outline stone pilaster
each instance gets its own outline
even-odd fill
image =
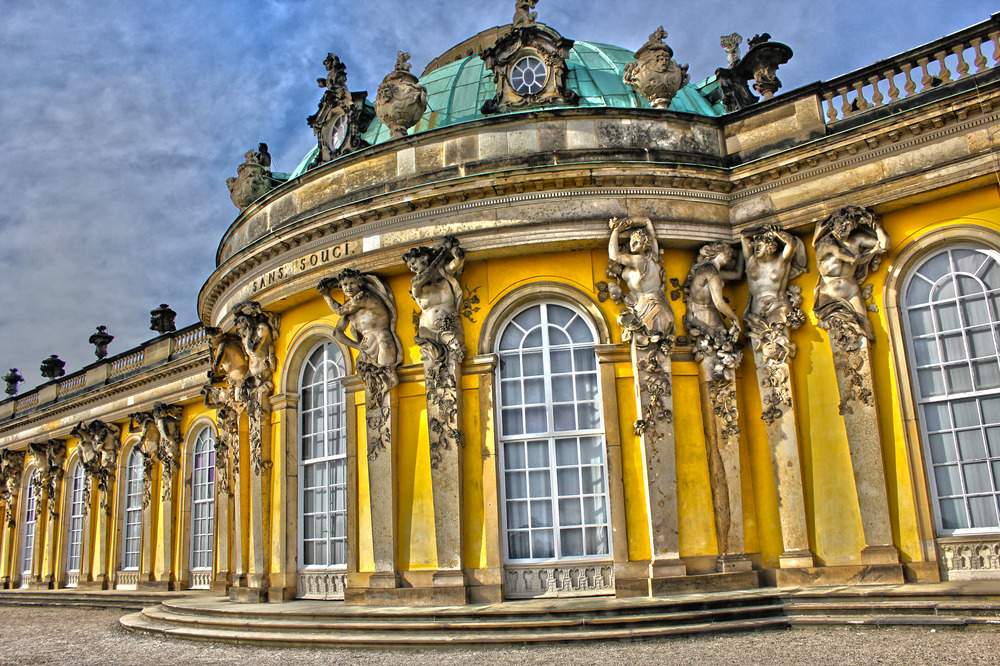
[[[233,600],[237,600],[236,590],[241,587],[246,587],[246,561],[244,545],[244,498],[247,493],[243,478],[246,465],[246,458],[243,452],[244,439],[242,428],[238,428],[239,435],[233,444],[232,457],[232,471],[231,484],[233,496],[232,545],[232,568],[233,574],[230,595]]]
[[[142,450],[143,476],[141,527],[141,551],[139,577],[139,585],[147,584],[155,580],[154,576],[153,559],[154,555],[153,546],[153,538],[154,508],[151,500],[155,493],[153,474],[154,464],[153,454]]]
[[[270,397],[273,417],[277,423],[278,437],[272,450],[272,461],[281,461],[281,468],[278,472],[272,471],[274,484],[273,490],[275,501],[270,537],[273,547],[270,574],[269,600],[273,602],[293,599],[297,586],[297,541],[290,536],[297,534],[298,516],[289,511],[290,499],[298,495],[298,408],[300,397],[298,393],[285,393]]]
[[[862,565],[899,563],[899,554],[893,542],[877,409],[874,397],[869,341],[860,335],[853,340],[831,335],[831,345],[841,401],[840,410],[844,417],[866,548],[861,553]]]
[[[779,558],[779,568],[813,567],[814,559],[809,546],[795,412],[791,382],[789,363],[767,358],[759,347],[754,352],[758,382],[764,411],[761,417],[765,420],[771,457],[773,477],[777,494],[783,545],[783,551]]]
[[[397,389],[373,392],[370,385],[366,391],[366,433],[374,570],[369,579],[369,588],[396,588],[399,584],[395,553],[397,530],[396,518],[397,512],[395,454],[393,443],[396,439],[398,401]]]
[[[178,464],[173,459],[161,461],[161,501],[157,512],[158,538],[156,544],[155,573],[158,586],[173,589],[176,578],[174,571],[174,497]],[[143,545],[144,551],[147,546]]]

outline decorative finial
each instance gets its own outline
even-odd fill
[[[720,44],[727,54],[728,62],[727,67],[731,68],[739,62],[741,56],[740,51],[740,45],[743,40],[742,36],[738,33],[734,32],[729,35],[720,36]]]
[[[531,26],[535,24],[537,17],[537,12],[530,11],[537,5],[538,0],[516,0],[515,7],[515,13],[512,22],[514,28]]]
[[[108,353],[107,347],[115,337],[107,333],[107,327],[103,325],[97,326],[97,332],[89,337],[89,343],[95,345],[95,354],[99,360],[104,359]]]
[[[649,102],[650,106],[657,109],[667,109],[677,92],[691,80],[687,74],[688,64],[680,65],[673,60],[673,50],[663,41],[668,34],[661,25],[649,36],[649,40],[637,50],[634,56],[635,61],[627,64],[624,72],[623,81]]]
[[[395,67],[395,71],[410,72],[411,66],[409,62],[411,55],[411,53],[399,51],[397,54],[397,58]]]
[[[661,24],[649,37],[649,42],[662,42],[667,38],[667,33]]]
[[[11,368],[10,370],[3,378],[7,385],[6,390],[7,395],[16,395],[18,388],[18,384],[24,381],[24,379],[18,372],[17,368]]]
[[[150,329],[162,335],[171,332],[176,331],[174,320],[176,316],[176,312],[169,308],[168,304],[161,304],[158,308],[150,312],[151,318],[151,324]]]
[[[758,45],[768,42],[771,38],[770,34],[766,32],[762,34],[756,34],[746,42],[751,49]]]
[[[48,379],[53,379],[65,375],[64,367],[66,363],[60,359],[54,354],[41,362],[40,369],[42,376]]]
[[[397,55],[396,68],[385,77],[379,87],[374,105],[376,114],[380,121],[391,130],[391,138],[400,138],[407,135],[407,130],[417,124],[426,110],[427,102],[427,92],[424,86],[419,85],[419,80],[410,72],[409,53],[400,51]]]

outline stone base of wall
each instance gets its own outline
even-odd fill
[[[1000,579],[1000,536],[978,538],[960,537],[938,538],[938,556],[942,580],[967,580]]]

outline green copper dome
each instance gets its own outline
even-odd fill
[[[495,96],[496,88],[492,73],[477,54],[437,68],[421,77],[420,82],[428,91],[427,110],[416,126],[410,130],[411,134],[486,118],[480,110],[484,103]],[[651,108],[647,102],[622,81],[626,65],[634,60],[632,51],[612,45],[576,41],[568,59],[567,87],[580,95],[579,107]],[[721,116],[725,112],[721,102],[713,104],[705,96],[716,84],[713,77],[706,82],[685,86],[672,101],[670,111],[689,113],[706,116]],[[390,140],[390,130],[376,119],[362,136],[373,146]],[[301,175],[314,158],[318,149],[313,149],[291,175],[292,179]]]

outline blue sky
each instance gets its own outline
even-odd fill
[[[70,373],[96,360],[87,339],[100,323],[116,336],[109,353],[117,354],[152,337],[148,312],[162,302],[178,311],[177,326],[194,323],[197,292],[213,269],[217,243],[237,214],[224,184],[248,149],[267,141],[277,171],[291,171],[316,141],[304,119],[314,112],[321,93],[314,80],[326,73],[321,63],[328,51],[336,52],[347,65],[349,86],[374,98],[380,79],[394,67],[396,50],[410,51],[415,73],[451,46],[484,29],[511,21],[514,0],[372,0],[362,3],[339,0],[193,0],[188,2],[47,0],[39,3],[10,1],[3,4],[0,40],[0,265],[7,280],[0,292],[0,373],[17,366],[27,381],[22,390],[42,382],[38,367],[42,358],[58,353]],[[984,20],[997,8],[985,0],[950,2],[859,1],[671,2],[651,0],[540,0],[538,17],[568,38],[637,48],[663,23],[677,60],[689,64],[692,78],[700,81],[726,62],[718,37],[736,30],[746,38],[765,31],[794,49],[794,58],[778,72],[786,90],[836,76]]]

